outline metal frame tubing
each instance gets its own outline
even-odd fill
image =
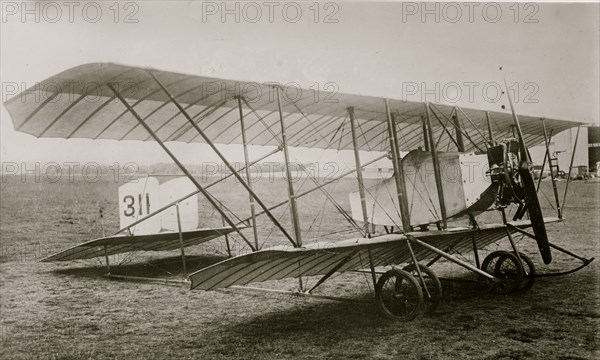
[[[557,208],[557,214],[559,219],[562,219],[562,209],[560,205],[559,198],[558,190],[555,176],[553,171],[552,164],[552,159],[549,147],[550,145],[552,134],[552,129],[548,136],[544,119],[541,119],[543,127],[546,152],[545,157],[548,161],[548,165],[550,172],[551,182],[552,180],[553,191]],[[540,171],[540,180],[538,183],[538,191],[540,186],[543,172],[545,165],[545,160]]]
[[[479,255],[477,246],[475,234],[471,235],[472,241],[473,250],[474,254],[475,262],[478,269],[482,268],[481,267]]]
[[[108,252],[107,247],[107,245],[104,245],[104,252],[106,264],[107,270],[107,274],[110,275],[110,265]]]
[[[320,278],[317,282],[311,289],[306,292],[309,293],[309,294],[328,279],[338,270],[345,264],[352,259],[352,257],[360,250],[355,250],[343,259],[331,269],[324,276]]]
[[[449,119],[446,120],[446,124],[445,125],[433,110],[431,110],[431,114],[433,114],[435,118],[436,119],[443,130],[448,136],[450,140],[454,143],[457,149],[461,148],[460,147],[458,143],[447,127],[448,122],[452,121]],[[438,139],[433,145],[437,147],[442,138],[443,132],[438,138]],[[431,151],[430,147],[427,151]],[[429,137],[429,134],[425,136]],[[441,114],[444,115],[445,117],[445,114]]]
[[[428,137],[427,127],[426,123],[425,116],[421,115],[422,127],[422,132],[424,144],[425,151],[429,152],[430,150],[429,142]]]
[[[464,152],[465,150],[464,143],[461,130],[461,125],[457,115],[456,113],[452,118],[454,127],[455,127],[455,134],[459,153],[460,152]]]
[[[486,120],[488,131],[489,141],[490,145],[493,145],[494,143],[494,138],[492,129],[491,118],[488,110],[485,112],[486,116]]]
[[[200,193],[200,190],[196,190],[162,207],[130,224],[114,233],[112,236],[114,236],[122,232],[127,230],[136,225],[164,211],[180,202]],[[263,156],[253,161],[250,165],[253,165],[271,156],[280,151],[280,149],[278,148]],[[208,189],[213,186],[220,183],[233,175],[234,174],[230,173],[204,187]],[[243,167],[240,171],[244,170]],[[222,224],[225,225],[225,223]]]
[[[587,259],[576,254],[555,244],[549,243],[549,246],[559,251],[578,259],[579,260],[585,263],[587,262],[591,262],[594,258],[591,259]],[[536,240],[536,237],[534,235],[527,232],[513,225],[509,224],[506,225],[511,228],[511,229],[528,237],[532,239]]]
[[[562,204],[564,210],[567,192],[571,178],[572,171],[574,159],[576,151],[581,125],[578,125],[575,141],[573,145],[573,151],[572,151],[567,180],[563,197]]]
[[[549,162],[550,174],[552,174],[552,167],[551,160],[549,160],[549,143],[551,142],[552,134],[552,129],[549,135],[546,132],[545,125],[542,118],[541,118],[544,130],[544,143],[545,149],[544,158],[542,163],[540,172],[540,176],[537,183],[536,192],[539,192],[539,187],[540,189],[542,179],[542,175],[545,169],[546,164],[547,160]]]
[[[370,234],[365,194],[364,187],[364,183],[363,179],[362,170],[358,145],[356,134],[356,121],[353,107],[348,107],[347,109],[350,121],[351,127],[351,131],[353,146],[355,161],[355,165],[357,177],[361,206],[362,213],[365,233],[368,238]]]
[[[244,122],[244,116],[242,108],[242,101],[241,97],[237,97],[238,103],[240,121],[243,147],[245,166],[245,171],[248,184],[249,187],[252,188],[250,173],[250,169],[248,152],[247,145],[246,130]],[[253,234],[256,248],[259,249],[258,239],[258,235],[256,223],[255,206],[253,197],[249,194],[249,201],[251,213],[252,221]]]
[[[109,88],[126,107],[127,109],[155,140],[167,154],[198,189],[211,204],[226,220],[229,226],[233,228],[244,241],[249,245],[251,249],[255,250],[253,246],[241,232],[240,230],[219,206],[213,198],[195,178],[191,174],[188,170],[168,148],[164,143],[152,130],[144,121],[140,116],[122,96],[111,84],[106,84]]]
[[[390,144],[390,148],[395,176],[394,175],[400,211],[403,229],[405,233],[411,231],[410,216],[406,194],[405,180],[398,149],[398,143],[396,130],[394,121],[391,114],[389,104],[389,99],[384,99],[385,105]]]
[[[516,113],[510,92],[505,78],[504,81],[506,92],[510,105],[515,127],[519,138],[520,151],[521,157],[521,161],[525,160],[529,163],[531,163],[530,157],[525,145],[524,138],[518,118],[518,116]]]
[[[374,288],[374,292],[375,292],[377,285],[377,273],[376,273],[373,259],[372,254],[370,246],[367,250],[369,259],[370,271],[372,278]]]
[[[179,203],[177,203],[175,207],[176,207],[177,222],[179,234],[181,256],[183,268],[184,278],[187,278],[188,273],[187,272],[187,268],[185,256],[184,246],[183,233],[181,223],[181,221]]]
[[[270,212],[267,207],[248,185],[241,175],[236,170],[226,158],[218,149],[216,146],[200,128],[196,123],[179,103],[160,81],[155,74],[149,71],[150,74],[161,88],[169,97],[172,103],[178,108],[181,113],[209,146],[240,182],[248,192],[265,211],[270,220],[274,223],[289,241],[295,246],[297,245],[285,229],[279,222]]]
[[[281,104],[281,88],[278,86],[274,86],[277,94],[277,103],[280,121],[282,139],[282,143],[288,187],[288,195],[292,222],[296,239],[296,247],[302,247],[302,238],[296,201],[289,163],[289,151],[287,143],[287,138]]]
[[[520,264],[524,271],[525,275],[530,275],[526,273],[525,272],[525,268],[524,263],[519,252],[515,242],[510,231],[510,229],[508,225],[506,228],[507,239],[508,237],[511,246]]]
[[[426,284],[416,256],[410,243],[411,242],[409,238],[407,236],[406,241],[407,247],[409,250],[413,264],[418,275],[419,280],[425,290],[426,294],[428,298],[431,298],[431,295],[428,289]]]
[[[441,250],[418,239],[411,235],[407,235],[407,238],[412,242],[416,244],[420,245],[433,252],[457,264],[458,265],[463,267],[485,277],[495,281],[499,280],[492,275],[485,272],[462,260],[458,259],[447,253]]]
[[[443,124],[441,120],[433,109],[437,110],[441,114],[444,119],[446,119],[446,123],[451,122],[451,119],[434,105],[429,103],[430,107],[430,111],[432,115],[433,114],[436,119],[445,130],[447,132],[448,132],[446,128]],[[458,129],[461,133],[476,149],[482,153],[487,153],[482,149],[481,149],[468,133],[461,129]],[[464,114],[460,108],[456,107],[452,110],[458,117],[458,113],[456,109],[460,110]],[[456,141],[453,136],[449,134],[450,139],[455,143],[458,149],[458,144],[456,144]],[[485,141],[485,136],[484,139]]]
[[[334,178],[328,180],[312,188],[301,193],[296,195],[297,199],[322,188],[323,187],[335,182],[344,177],[353,173],[357,170],[355,169],[346,172]],[[387,155],[383,155],[366,163],[362,166],[364,167],[383,159],[387,157]],[[288,203],[288,201],[284,201],[270,207],[269,210],[273,210]],[[250,218],[246,218],[241,221],[242,223],[250,220]],[[256,214],[258,216],[264,214],[264,212],[260,212]]]
[[[441,173],[437,156],[437,151],[435,146],[436,145],[432,144],[430,151],[431,152],[435,178],[438,197],[439,201],[441,216],[441,220],[442,228],[447,228],[446,213],[446,209],[444,201],[444,194],[442,184],[442,180]],[[430,112],[429,103],[425,103],[426,111],[426,118],[430,142],[433,138],[433,132],[431,127]]]

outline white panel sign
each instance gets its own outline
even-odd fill
[[[160,191],[161,207],[179,199],[197,190],[197,188],[188,178],[182,177],[161,184]],[[182,229],[184,231],[193,230],[198,228],[199,221],[198,216],[198,196],[195,195],[180,202],[179,207]],[[176,212],[176,207],[174,205],[161,213],[161,220],[162,228],[166,230],[178,231],[177,217]]]

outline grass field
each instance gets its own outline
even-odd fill
[[[108,234],[118,228],[116,192],[119,185],[107,178],[93,184],[76,178],[73,182],[23,182],[17,177],[10,177],[1,184],[0,213],[1,262],[0,267],[0,359],[74,359],[87,358],[110,359],[142,359],[165,358],[181,359],[244,358],[272,359],[371,358],[381,359],[404,358],[431,359],[457,358],[496,359],[595,359],[600,357],[599,338],[600,314],[599,269],[597,261],[581,271],[567,276],[539,278],[532,290],[525,294],[501,296],[479,292],[466,286],[450,289],[436,313],[408,323],[391,322],[379,317],[374,304],[357,304],[227,290],[210,292],[190,291],[184,286],[108,280],[102,275],[106,272],[97,260],[74,263],[38,263],[39,259],[63,248],[101,235],[103,226]],[[572,184],[565,213],[568,220],[549,229],[551,241],[587,257],[598,256],[600,183],[578,182]],[[330,203],[324,207],[324,196],[316,191],[301,202],[300,215],[306,242],[324,238],[333,240],[355,236]],[[112,262],[125,264],[117,272],[177,277],[177,252],[114,257]],[[371,295],[369,281],[364,275],[341,274],[325,284],[319,293],[363,298]],[[246,197],[238,183],[228,181],[211,190],[240,216],[248,214]],[[194,267],[220,260],[225,254],[224,241],[217,240],[189,249]],[[555,253],[555,260],[550,267],[544,266],[531,243],[523,240],[521,244],[542,272],[570,269],[578,264],[576,260]],[[281,178],[254,184],[257,190],[270,205],[280,200],[287,189]],[[267,244],[284,244],[283,237],[261,216],[259,238]],[[348,208],[346,193],[355,189],[354,182],[343,180],[328,188],[343,207]],[[469,277],[466,272],[445,261],[432,267],[443,275]],[[221,220],[214,211],[202,204],[202,226],[221,226]],[[266,284],[276,289],[294,289],[298,281],[292,279]],[[276,212],[286,226],[290,226],[289,216],[284,206]],[[245,251],[240,241],[233,236],[234,251]],[[484,214],[482,221],[497,221],[498,215]],[[101,206],[106,210],[102,225],[97,214]],[[543,183],[543,192],[551,194],[549,183]],[[166,257],[167,261],[154,262],[150,260]]]

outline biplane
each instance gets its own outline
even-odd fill
[[[384,317],[407,321],[436,307],[442,295],[441,282],[432,267],[440,258],[473,272],[494,291],[502,294],[530,289],[537,274],[533,261],[516,247],[515,235],[533,240],[545,265],[552,262],[552,249],[580,259],[583,264],[569,272],[583,268],[592,261],[550,242],[545,227],[562,220],[567,188],[560,201],[554,174],[550,171],[557,216],[544,218],[537,193],[539,186],[532,174],[529,147],[543,144],[546,148],[545,166],[553,167],[548,144],[552,135],[583,124],[571,121],[518,115],[507,91],[511,111],[489,111],[439,104],[338,93],[325,93],[316,98],[313,90],[290,89],[280,84],[233,81],[109,63],[92,63],[73,68],[51,77],[5,102],[16,130],[38,137],[154,141],[168,154],[194,187],[177,198],[160,201],[151,200],[160,184],[145,184],[145,188],[123,188],[121,213],[137,214],[124,222],[115,234],[81,244],[52,255],[41,261],[63,261],[105,256],[108,265],[108,255],[134,251],[181,250],[185,270],[184,248],[230,234],[238,236],[251,250],[188,274],[187,279],[192,290],[211,290],[231,287],[253,289],[248,284],[288,278],[300,278],[297,295],[311,296],[314,290],[334,274],[355,271],[371,273],[376,302]],[[290,147],[348,150],[354,153],[354,168],[338,177],[355,175],[357,190],[349,194],[350,209],[339,204],[325,188],[335,181],[315,182],[315,187],[298,194],[290,175]],[[201,184],[166,145],[170,142],[207,143],[247,192],[251,216],[244,219],[234,218],[209,190],[210,186]],[[304,195],[320,190],[357,234],[346,240],[304,242],[297,204]],[[249,167],[276,153],[283,153],[287,184],[287,200],[268,206],[251,187]],[[224,227],[199,229],[182,225],[180,210],[186,200],[199,195],[223,218]],[[259,249],[256,217],[266,216],[287,244]],[[391,162],[394,174],[373,186],[365,186],[362,169],[381,159]],[[245,166],[237,170],[220,150],[218,144],[242,144]],[[479,251],[507,238],[511,251],[493,251],[480,262]],[[249,159],[248,145],[271,146],[275,149],[260,159]],[[288,205],[292,228],[285,227],[272,211],[284,205]],[[484,211],[497,211],[498,223],[480,224],[477,217]],[[472,176],[469,165],[475,163],[484,164],[487,170]],[[363,163],[360,151],[378,153],[377,159]],[[311,288],[303,287],[302,277],[319,277]],[[155,225],[152,221],[168,211],[170,215]],[[458,255],[473,252],[472,263]],[[517,208],[511,215],[507,208]]]

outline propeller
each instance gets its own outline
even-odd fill
[[[508,87],[505,77],[504,82],[506,91],[518,136],[520,155],[520,161],[518,171],[519,176],[521,177],[525,193],[525,205],[528,211],[533,230],[538,246],[540,253],[545,264],[550,264],[552,260],[552,256],[544,220],[536,190],[535,182],[532,174],[530,170],[531,159],[528,152],[520,125]]]

